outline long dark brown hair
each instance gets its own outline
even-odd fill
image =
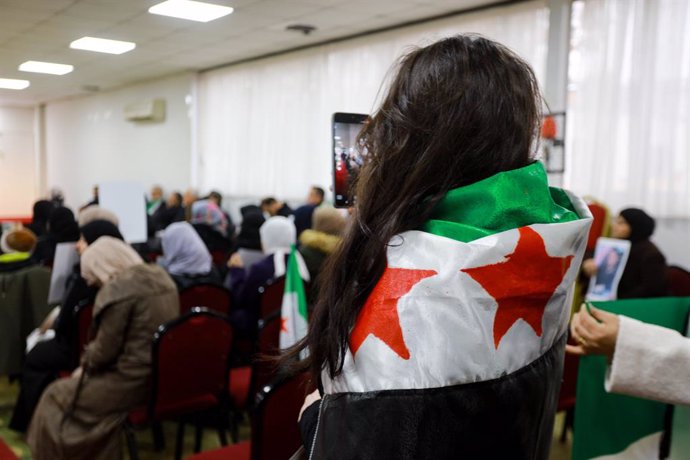
[[[356,201],[352,224],[338,249],[327,261],[319,278],[319,290],[307,337],[284,355],[284,362],[294,359],[302,349],[309,348],[309,358],[293,366],[293,370],[310,368],[316,378],[324,368],[332,379],[341,372],[350,334],[361,309],[386,267],[386,249],[394,235],[421,227],[429,218],[434,207],[449,190],[481,180],[499,172],[523,167],[530,163],[540,122],[542,101],[535,76],[529,65],[505,46],[477,35],[457,35],[414,50],[400,60],[396,74],[379,108],[360,133],[360,142],[368,153],[355,187]]]

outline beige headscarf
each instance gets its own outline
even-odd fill
[[[142,259],[130,246],[118,239],[107,236],[103,236],[87,247],[81,256],[81,272],[82,276],[87,282],[90,285],[98,284],[103,285],[122,272],[130,267],[145,263]]]
[[[79,227],[82,227],[93,221],[98,220],[105,220],[110,222],[116,226],[119,226],[119,221],[117,216],[112,212],[104,208],[94,205],[93,205],[86,208],[80,212],[79,217]]]

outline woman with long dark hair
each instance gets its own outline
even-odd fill
[[[584,202],[562,190],[549,188],[543,166],[534,160],[535,137],[539,130],[542,100],[532,68],[508,48],[480,36],[458,35],[412,51],[401,59],[388,93],[359,136],[368,153],[355,188],[354,220],[337,251],[329,259],[322,275],[317,303],[306,339],[285,354],[286,363],[308,348],[310,358],[293,365],[293,370],[310,369],[323,391],[323,398],[306,408],[300,419],[303,436],[311,459],[411,459],[480,458],[547,459],[561,377],[572,281],[580,264],[591,219]]]

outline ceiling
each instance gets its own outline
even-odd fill
[[[249,58],[282,51],[492,3],[497,0],[203,0],[234,7],[234,14],[206,23],[202,23],[149,14],[147,8],[163,0],[0,0],[0,78],[30,79],[31,87],[21,91],[0,89],[0,105],[30,105],[111,88],[185,71],[205,69]],[[137,42],[136,50],[120,55],[112,55],[69,49],[69,42],[86,35]],[[17,67],[26,60],[43,61],[74,65],[76,70],[64,76],[19,72]],[[310,35],[285,31],[285,26],[296,23],[314,25],[318,29]]]

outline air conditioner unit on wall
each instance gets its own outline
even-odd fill
[[[165,120],[165,99],[150,99],[129,104],[124,107],[124,115],[126,120],[136,122],[149,121],[160,122]]]

